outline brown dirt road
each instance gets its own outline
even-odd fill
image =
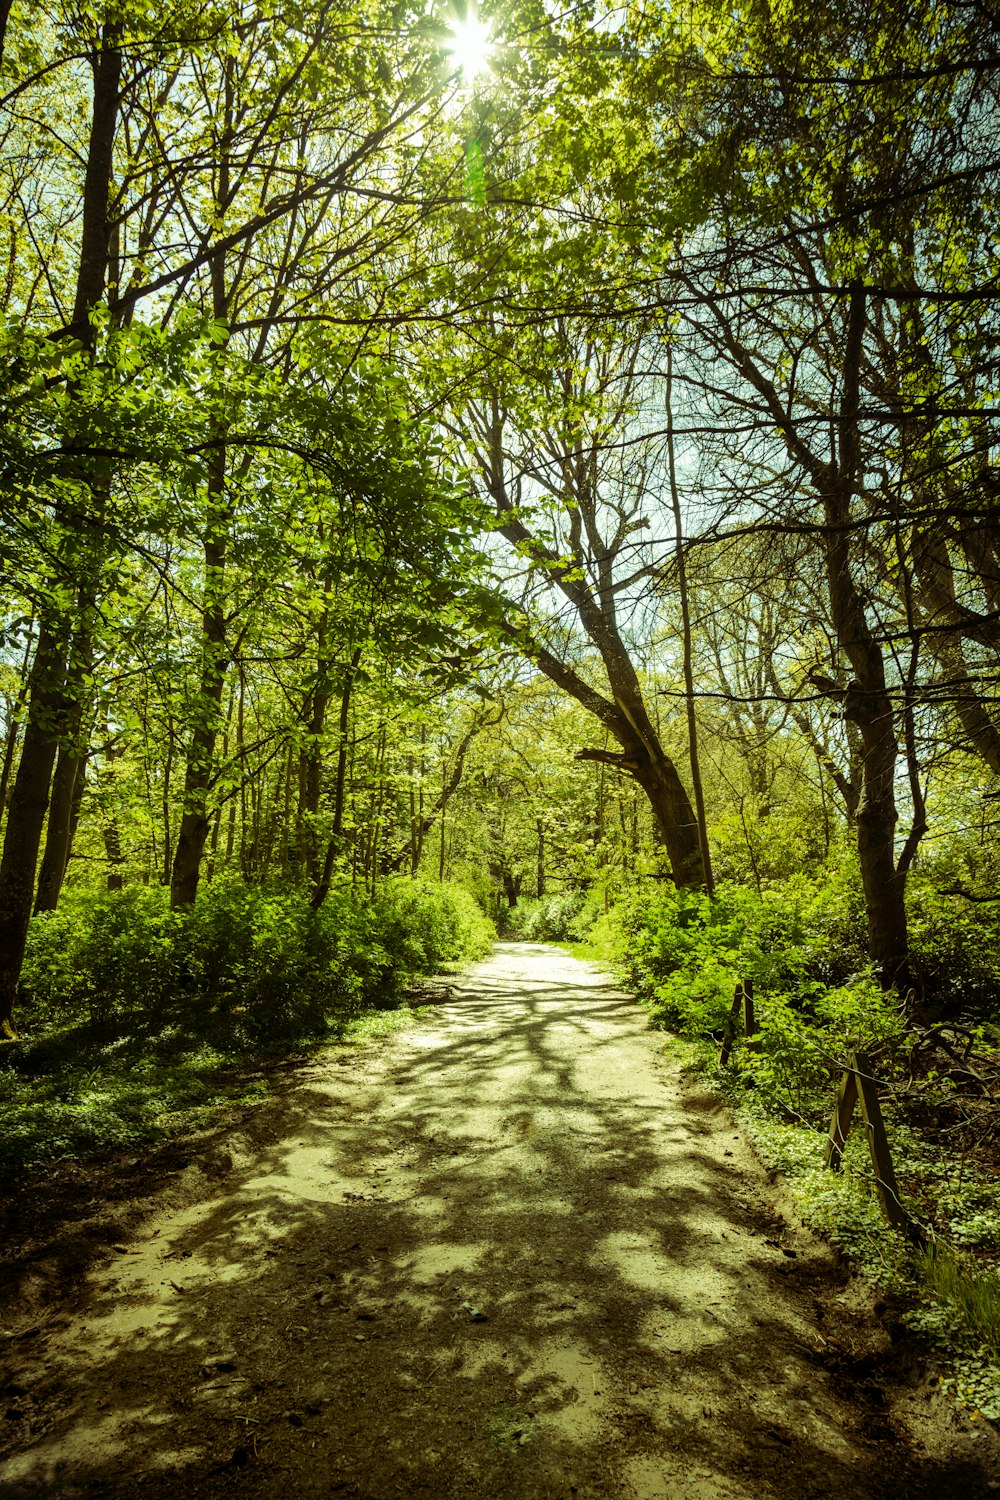
[[[481,1497],[485,1500],[873,1500],[987,1496],[1000,1489],[1000,1443],[938,1394],[905,1341],[894,1345],[862,1293],[815,1240],[786,1223],[777,1194],[717,1100],[685,1079],[635,1005],[594,968],[544,945],[506,944],[460,980],[451,998],[383,1045],[316,1059],[224,1142],[204,1145],[132,1221],[129,1239],[51,1302],[43,1316],[30,1310],[49,1273],[41,1260],[25,1284],[23,1316],[7,1307],[6,1456],[0,1494],[12,1497],[356,1497]]]

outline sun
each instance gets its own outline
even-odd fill
[[[449,55],[461,73],[466,84],[471,84],[478,75],[488,71],[493,44],[489,26],[478,15],[474,7],[470,5],[463,20],[455,17],[450,28]]]

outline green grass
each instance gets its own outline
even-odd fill
[[[1000,1279],[997,1275],[966,1264],[955,1254],[944,1247],[931,1247],[919,1255],[917,1262],[918,1277],[933,1298],[951,1311],[955,1333],[966,1335],[986,1353],[1000,1360]]]
[[[574,957],[581,960],[594,963],[603,963],[607,964],[607,960],[597,948],[587,940],[580,941],[563,941],[554,943],[553,946],[557,947]]]
[[[63,1161],[91,1159],[116,1151],[138,1149],[197,1127],[214,1111],[248,1105],[269,1095],[274,1064],[283,1059],[371,1045],[412,1024],[416,1012],[404,1004],[395,1009],[370,1009],[341,1021],[326,1037],[293,1036],[266,1047],[235,1043],[231,1032],[210,1037],[172,1025],[155,1034],[139,1029],[98,1044],[78,1025],[5,1046],[0,1072],[0,1183],[12,1184],[25,1174]]]

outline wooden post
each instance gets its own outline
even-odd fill
[[[744,992],[742,984],[737,984],[735,988],[732,1002],[727,1022],[719,1062],[720,1067],[726,1066],[730,1057],[735,1039],[737,1018],[739,1014]]]
[[[836,1171],[841,1168],[843,1152],[857,1099],[857,1081],[855,1072],[852,1070],[853,1054],[848,1057],[848,1064],[841,1078],[824,1156],[824,1165]]]
[[[913,1227],[901,1203],[871,1061],[863,1051],[850,1052],[840,1083],[824,1157],[825,1165],[834,1170],[839,1170],[856,1103],[860,1100],[868,1147],[874,1171],[877,1193],[884,1216],[889,1223],[910,1233]]]
[[[872,1074],[872,1065],[866,1053],[854,1052],[853,1059],[857,1072],[857,1083],[863,1117],[866,1127],[869,1150],[875,1174],[877,1191],[885,1216],[889,1222],[901,1228],[907,1226],[908,1218],[902,1206],[877,1091],[877,1083]]]
[[[749,1050],[759,1051],[760,1043],[757,1037],[758,1028],[755,1018],[753,995],[753,979],[745,979],[742,984],[742,1008],[743,1028]]]

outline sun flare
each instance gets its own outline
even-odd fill
[[[455,18],[450,28],[449,54],[455,65],[461,71],[465,84],[471,84],[478,75],[488,71],[493,44],[488,24],[481,19],[474,8],[470,6],[463,19]]]

